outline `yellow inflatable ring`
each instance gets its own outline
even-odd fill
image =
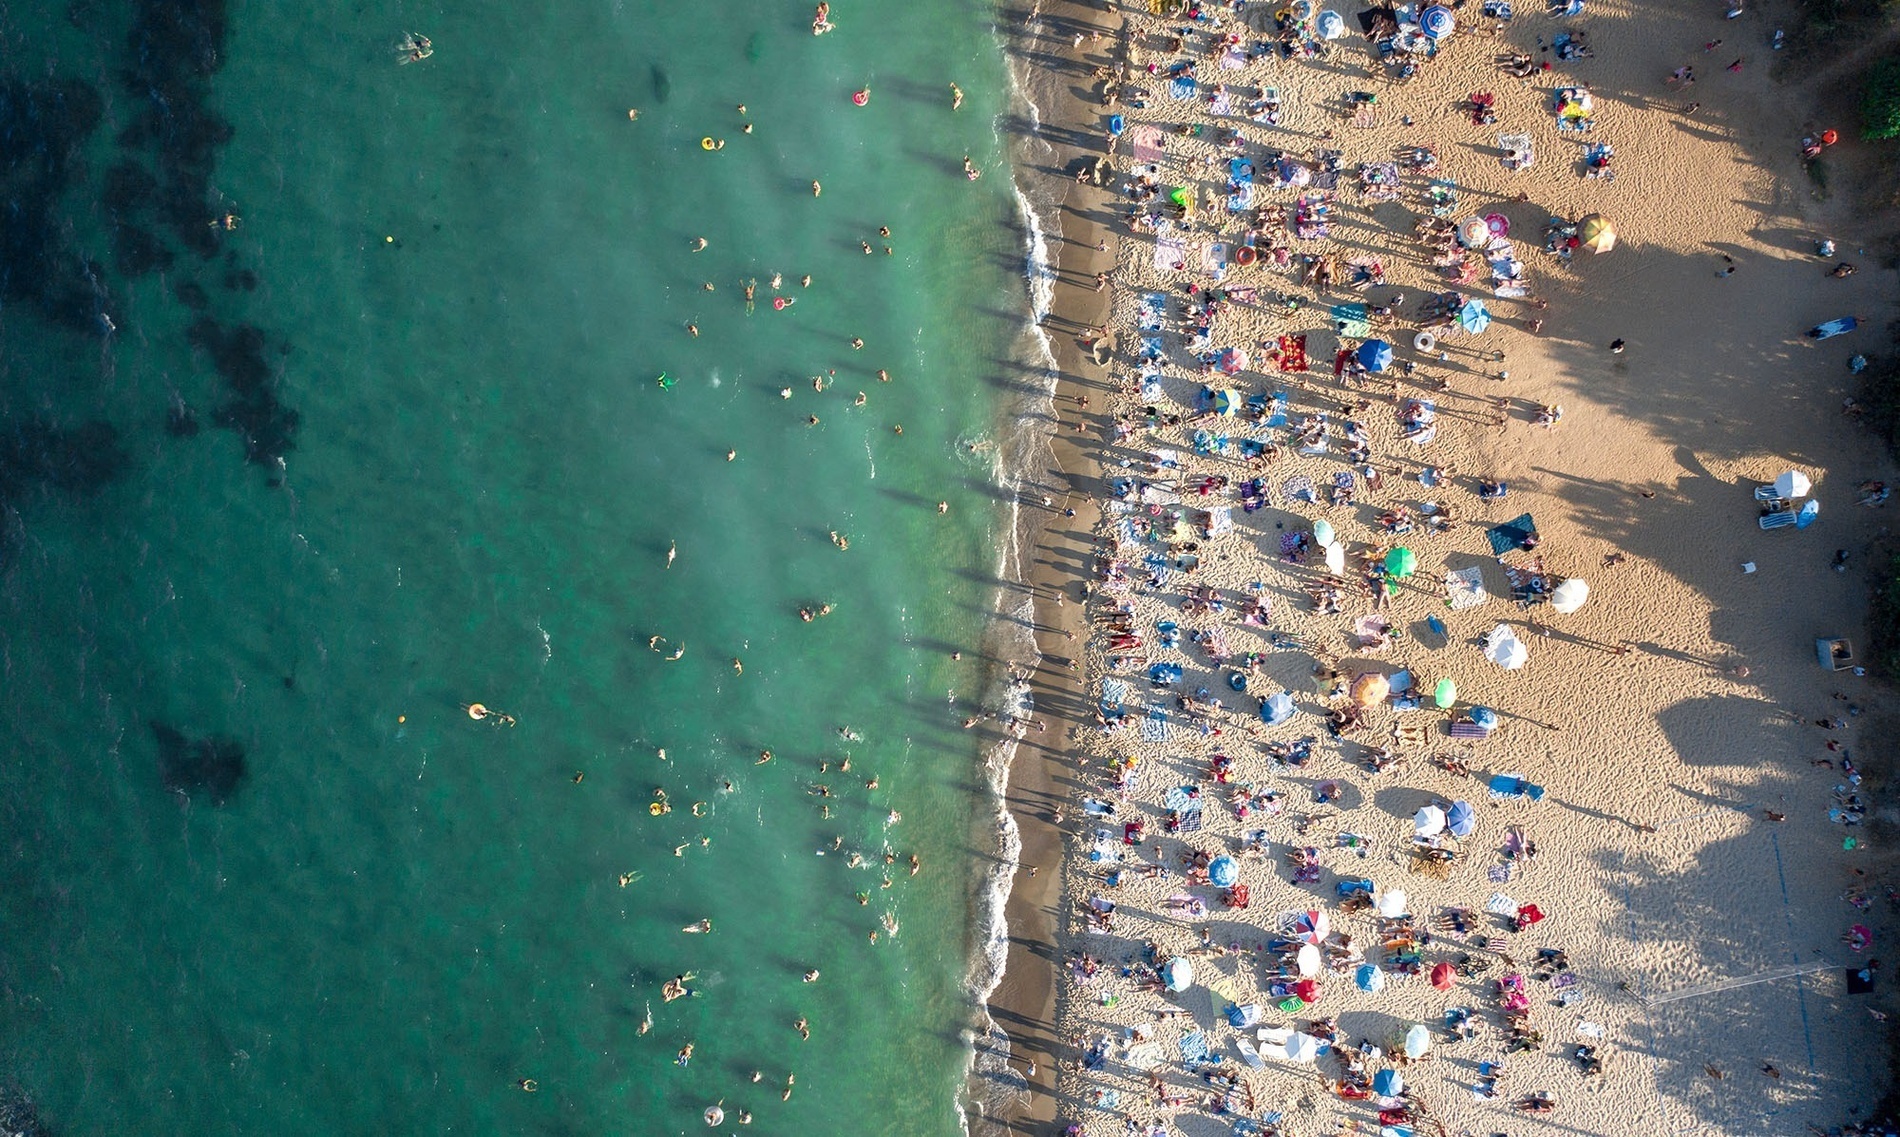
[[[700,144],[703,150],[712,151],[717,147],[714,138],[709,137],[703,137]]]

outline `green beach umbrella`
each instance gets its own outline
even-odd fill
[[[1396,579],[1402,580],[1413,574],[1417,565],[1417,558],[1413,551],[1405,547],[1399,547],[1389,551],[1384,563],[1389,575]]]
[[[1315,542],[1323,546],[1333,543],[1336,535],[1333,526],[1323,518],[1313,523],[1312,531]]]
[[[1434,698],[1435,706],[1440,709],[1448,708],[1456,701],[1457,693],[1457,688],[1453,679],[1447,677],[1439,680],[1435,687]]]

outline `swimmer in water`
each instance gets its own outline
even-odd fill
[[[848,741],[861,741],[863,736],[847,725],[838,727],[838,732],[841,737]]]
[[[873,252],[873,246],[867,241],[861,241],[862,252],[866,255],[871,255]]]
[[[909,858],[909,874],[912,876],[918,875],[921,866],[920,861],[917,855],[913,854]]]
[[[664,658],[669,662],[677,661],[685,655],[686,645],[682,642],[677,648],[675,652]]]
[[[890,379],[888,371],[884,369],[879,369],[876,373],[877,377],[880,382],[889,383]]]
[[[699,330],[696,324],[690,322],[686,324],[686,329],[691,337],[697,338],[699,335]]]
[[[888,226],[881,225],[877,230],[880,236],[887,239],[891,237],[891,231]]]
[[[795,1075],[788,1074],[787,1082],[782,1095],[782,1101],[788,1101],[792,1094],[795,1081]]]
[[[774,272],[771,277],[769,287],[774,291],[778,291],[782,285],[782,273]]]
[[[854,406],[859,407],[866,405],[867,397],[865,393],[861,391],[856,394],[854,401]]]
[[[731,462],[736,460],[737,453],[736,449],[729,449],[726,453],[726,461]]]
[[[708,919],[702,919],[699,921],[682,927],[682,932],[694,934],[703,934],[710,933],[712,929],[712,922]]]
[[[762,749],[756,762],[755,765],[762,765],[771,761],[773,757],[772,751],[768,749]]]
[[[734,657],[731,662],[736,675],[744,675],[743,663],[739,658]]]
[[[688,1066],[693,1055],[694,1049],[694,1044],[689,1042],[680,1049],[677,1055],[676,1060],[677,1065],[683,1068]]]
[[[640,875],[636,870],[620,873],[618,879],[620,887],[625,888],[640,879]]]
[[[653,1024],[653,1018],[651,1013],[650,1002],[645,1004],[645,1013],[637,1029],[637,1034],[643,1036],[651,1031]]]
[[[802,1040],[808,1041],[810,1037],[810,1032],[807,1019],[801,1015],[792,1026],[800,1035]]]
[[[757,282],[755,278],[750,278],[744,283],[743,288],[746,309],[748,316],[755,311],[755,297]]]
[[[809,288],[813,279],[810,274],[805,274],[800,279],[801,287]]]
[[[829,534],[831,542],[841,550],[849,550],[849,539],[833,529]]]
[[[953,111],[959,109],[965,96],[959,86],[955,82],[949,85],[952,98],[952,107]]]
[[[820,971],[814,968],[806,971],[803,976],[803,982],[808,983],[816,982],[820,976]]]
[[[971,181],[979,179],[981,175],[981,171],[976,168],[967,154],[963,159],[963,167],[966,178]]]
[[[670,543],[666,558],[666,566],[669,570],[677,557],[677,549],[676,542]]]
[[[691,244],[692,251],[696,252],[701,251],[707,247],[708,241],[703,237],[695,237]]]
[[[814,197],[820,196],[822,192],[822,187],[819,181],[815,180],[811,182],[812,193]]]

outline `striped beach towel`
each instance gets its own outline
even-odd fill
[[[1167,711],[1160,706],[1151,707],[1141,724],[1141,739],[1147,742],[1165,742],[1168,736],[1169,722]]]

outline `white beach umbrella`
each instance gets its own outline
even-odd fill
[[[1402,890],[1394,890],[1383,893],[1376,902],[1376,908],[1379,915],[1388,918],[1396,918],[1406,914],[1408,901],[1407,894]]]
[[[1322,960],[1320,950],[1316,945],[1310,943],[1301,945],[1296,955],[1296,959],[1299,975],[1304,978],[1311,978],[1316,976],[1320,973],[1322,966]]]
[[[1553,610],[1560,614],[1571,614],[1582,607],[1589,595],[1589,585],[1580,578],[1569,578],[1560,583],[1551,593],[1551,603]]]
[[[1323,519],[1314,521],[1312,528],[1312,533],[1315,541],[1323,546],[1335,543],[1336,535],[1334,528],[1329,522]]]
[[[1428,1028],[1421,1024],[1416,1024],[1407,1031],[1404,1042],[1404,1049],[1408,1058],[1416,1059],[1422,1056],[1429,1050],[1431,1043],[1431,1036]]]
[[[1169,991],[1182,991],[1192,985],[1194,977],[1192,966],[1185,958],[1176,957],[1167,964],[1164,971],[1165,985]]]
[[[1285,1048],[1288,1059],[1301,1064],[1311,1064],[1316,1060],[1318,1053],[1319,1041],[1315,1036],[1302,1032],[1296,1032],[1286,1041]]]
[[[1506,670],[1514,670],[1524,667],[1528,657],[1528,650],[1507,625],[1501,623],[1485,636],[1483,651],[1486,657]]]
[[[1798,470],[1788,470],[1777,476],[1774,483],[1776,493],[1782,498],[1790,500],[1806,496],[1811,488],[1810,479]]]
[[[1427,805],[1419,810],[1414,816],[1415,832],[1420,837],[1431,837],[1443,832],[1446,828],[1447,820],[1444,811],[1435,805]]]

